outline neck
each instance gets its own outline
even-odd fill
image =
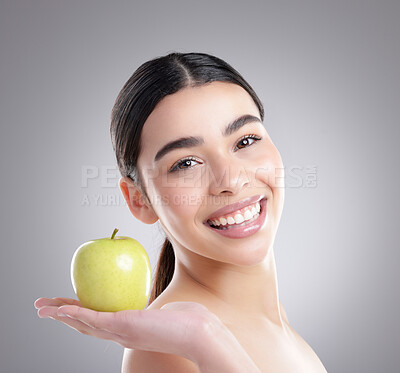
[[[173,278],[169,287],[184,294],[190,294],[191,299],[204,299],[204,303],[212,304],[212,308],[220,310],[224,314],[239,316],[251,317],[255,319],[266,320],[284,329],[287,321],[279,298],[275,260],[272,246],[262,263],[252,266],[240,266],[219,262],[196,254],[187,250],[176,251],[175,270]]]

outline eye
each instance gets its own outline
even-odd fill
[[[255,142],[261,140],[261,137],[258,136],[254,134],[250,134],[243,137],[238,141],[238,144],[243,144],[243,147],[239,147],[239,149],[242,149],[246,147],[250,146]],[[253,140],[252,142],[248,140]]]
[[[202,163],[193,157],[188,157],[179,161],[173,165],[169,171],[169,172],[173,172],[192,168],[191,162],[192,163],[193,162]],[[254,134],[244,136],[237,142],[237,146],[240,143],[242,147],[238,147],[239,150],[250,146],[255,142],[261,140],[262,138]]]
[[[171,172],[188,169],[189,168],[191,168],[191,162],[196,162],[200,163],[196,159],[192,157],[189,157],[179,161],[174,165],[172,167],[169,172]]]

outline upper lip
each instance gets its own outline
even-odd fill
[[[206,220],[211,220],[218,217],[229,214],[230,213],[241,209],[247,206],[255,203],[265,198],[265,195],[257,195],[244,199],[240,201],[226,206],[216,211],[209,216]]]

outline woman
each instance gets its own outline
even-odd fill
[[[80,307],[79,302],[63,298],[37,300],[35,304],[41,317],[49,316],[66,323],[82,333],[113,340],[125,347],[122,372],[139,372],[327,372],[312,349],[291,327],[279,298],[273,246],[284,203],[283,166],[281,157],[263,125],[264,113],[263,105],[251,87],[236,70],[220,59],[204,53],[173,53],[147,62],[138,68],[119,93],[112,113],[111,136],[121,175],[120,188],[132,214],[146,224],[160,223],[167,236],[160,255],[148,308],[143,311],[123,311],[115,313],[100,313]]]

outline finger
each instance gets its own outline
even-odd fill
[[[57,313],[60,316],[66,315],[72,318],[79,320],[93,328],[103,330],[123,336],[127,336],[127,328],[132,327],[132,320],[127,320],[123,312],[135,313],[138,314],[141,310],[134,310],[114,312],[99,312],[87,308],[71,305],[59,307]]]
[[[207,311],[207,318],[211,314],[205,306],[191,302],[176,302],[160,310],[126,310],[115,312],[100,312],[85,308],[73,305],[66,305],[59,307],[57,314],[61,316],[67,315],[71,317],[79,320],[94,328],[106,330],[121,335],[128,335],[133,329],[138,334],[148,334],[152,329],[157,328],[167,331],[168,337],[170,337],[169,333],[173,331],[174,334],[185,333],[189,322],[195,324],[196,322],[201,323],[205,318],[202,314]]]
[[[53,318],[60,321],[79,332],[82,334],[87,335],[106,340],[110,340],[120,344],[120,345],[124,345],[125,341],[124,337],[120,336],[120,335],[103,330],[99,329],[95,329],[84,323],[78,320],[67,317],[69,316],[63,317],[57,316]]]
[[[167,310],[165,309],[171,310],[175,310],[180,311],[178,310],[189,311],[199,312],[204,311],[209,312],[208,308],[204,305],[196,302],[180,301],[175,301],[177,302],[172,302],[164,304],[160,309],[163,310]]]
[[[53,299],[62,303],[63,304],[74,305],[78,305],[76,306],[82,307],[82,305],[80,301],[75,299],[62,297],[55,297],[57,298],[53,298]]]
[[[193,332],[197,339],[202,337],[202,333],[195,333],[202,330],[204,326],[209,324],[207,316],[201,315],[205,312],[206,308],[197,306],[189,303],[175,305],[175,310],[170,309],[156,310],[127,310],[115,312],[99,312],[84,308],[75,306],[62,306],[58,310],[60,316],[63,312],[71,317],[79,320],[94,328],[105,330],[126,338],[129,343],[129,348],[140,349],[170,353],[185,353],[189,356],[193,342]],[[187,312],[183,312],[185,306]],[[167,308],[174,308],[170,306]]]
[[[57,315],[57,307],[46,307],[41,308],[40,310],[42,317],[48,317],[61,322],[81,333],[81,334],[88,335],[98,338],[113,341],[121,345],[126,345],[126,340],[120,335],[103,330],[96,329],[84,323],[79,320],[73,319],[67,316],[61,316]]]
[[[127,342],[116,342],[127,348],[176,354],[193,360],[196,351],[199,347],[199,340],[203,340],[211,335],[208,331],[216,322],[206,307],[197,305],[192,302],[184,302],[168,306],[160,310],[127,310],[115,312],[100,312],[72,305],[67,305],[59,307],[56,313],[60,316],[67,314],[72,318],[82,322],[93,328],[121,336]]]
[[[182,328],[182,323],[177,321],[177,328],[173,328],[171,324],[171,311],[149,310],[129,310],[114,312],[99,312],[85,308],[74,306],[61,306],[57,312],[58,316],[67,315],[72,318],[84,323],[89,327],[103,332],[112,334],[120,337],[122,341],[116,342],[127,348],[170,353],[178,353],[186,347],[176,339],[179,328]],[[114,340],[119,339],[116,336]]]
[[[58,307],[56,306],[49,306],[45,305],[47,306],[43,306],[38,309],[37,313],[40,318],[46,318],[51,317],[49,318],[54,318],[58,317],[57,313]]]
[[[69,305],[74,305],[81,306],[81,303],[77,300],[69,298],[58,297],[54,298],[46,298],[42,297],[44,298],[38,298],[34,303],[35,308],[39,309],[40,308],[44,306],[56,306],[58,307],[66,304]]]

